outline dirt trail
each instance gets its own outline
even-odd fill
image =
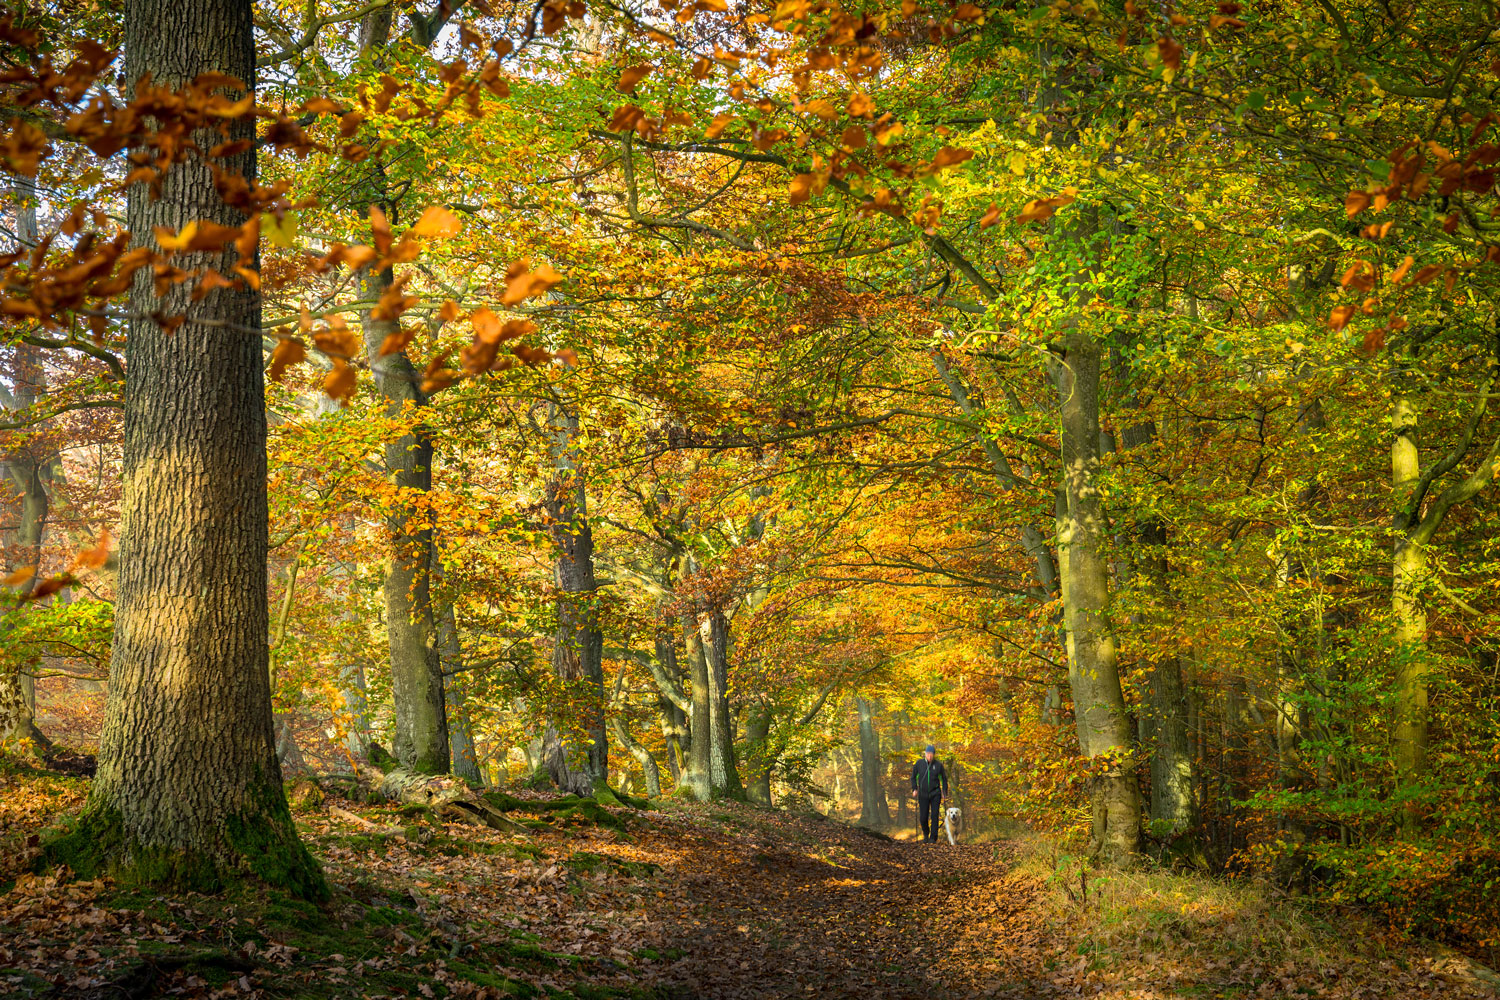
[[[1010,919],[1023,920],[1032,885],[1007,874],[1009,851],[997,845],[928,845],[890,840],[831,824],[812,822],[782,825],[774,838],[762,839],[731,828],[719,833],[700,824],[683,827],[682,862],[671,867],[688,912],[667,915],[667,946],[688,953],[662,976],[674,993],[711,1000],[746,997],[784,998],[820,996],[919,998],[970,996],[1008,986],[989,937],[983,962],[965,955],[964,928],[973,918],[976,900],[994,900]]]

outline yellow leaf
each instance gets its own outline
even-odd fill
[[[296,213],[288,211],[279,220],[273,215],[262,216],[261,233],[272,245],[283,248],[291,248],[299,230],[299,219]]]
[[[198,225],[197,221],[190,221],[174,234],[169,228],[157,225],[154,230],[158,243],[163,250],[169,252],[177,252],[185,250],[192,241],[198,230]]]

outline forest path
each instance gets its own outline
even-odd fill
[[[679,862],[669,867],[687,908],[668,918],[667,946],[684,954],[662,977],[673,993],[705,1000],[725,998],[865,997],[902,998],[1037,995],[1030,987],[1018,990],[1014,978],[1028,958],[1024,944],[1014,955],[997,948],[997,940],[1027,941],[1036,880],[1011,873],[1012,847],[1004,844],[928,844],[890,839],[843,825],[805,818],[775,823],[773,830],[741,813],[702,818],[683,828]]]

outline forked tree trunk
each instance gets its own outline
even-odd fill
[[[266,436],[259,294],[247,288],[219,289],[193,304],[191,283],[178,285],[160,299],[153,293],[151,269],[143,269],[132,287],[125,398],[122,525],[109,695],[95,778],[74,832],[50,843],[50,856],[82,873],[104,869],[155,885],[214,889],[246,873],[305,898],[327,895],[321,871],[297,838],[283,790],[273,739],[268,662]],[[247,0],[126,0],[126,79],[133,82],[150,73],[156,85],[178,86],[204,73],[222,73],[254,85],[253,5]],[[173,231],[202,217],[236,228],[246,219],[221,201],[208,165],[195,157],[169,170],[155,199],[145,183],[129,189],[129,229],[143,242],[158,225]],[[186,268],[209,266],[227,274],[236,259],[233,253],[200,253],[174,262]],[[256,154],[249,150],[221,164],[228,173],[254,178]],[[192,136],[202,150],[226,141],[219,131],[201,130]],[[152,315],[192,317],[168,334]],[[232,137],[254,139],[249,123],[236,123]]]

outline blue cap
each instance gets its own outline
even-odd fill
[[[937,751],[934,745],[929,744],[925,748],[924,752],[936,753]]]

